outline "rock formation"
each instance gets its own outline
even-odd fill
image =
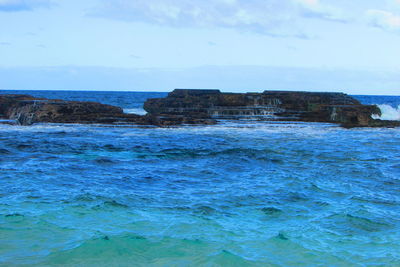
[[[144,103],[144,109],[151,114],[167,116],[169,115],[180,116],[194,116],[200,118],[225,119],[241,119],[245,118],[249,119],[285,121],[325,122],[338,123],[345,127],[385,127],[400,126],[400,122],[396,121],[384,121],[371,119],[373,114],[380,115],[381,112],[377,106],[373,105],[363,105],[355,99],[343,93],[329,93],[286,91],[265,91],[262,93],[222,93],[218,90],[200,90],[176,89],[165,98],[149,99]]]
[[[42,122],[49,123],[75,123],[92,124],[96,123],[103,124],[131,124],[144,125],[167,126],[183,124],[214,124],[215,120],[185,116],[176,116],[172,115],[162,116],[156,116],[149,114],[144,116],[133,114],[124,114],[122,108],[95,102],[67,101],[40,98],[36,98],[26,95],[0,95],[0,118],[10,120],[14,120],[17,124],[24,125],[29,125]]]
[[[144,107],[148,114],[143,116],[134,114],[125,114],[121,108],[94,102],[69,101],[39,98],[26,95],[0,95],[0,118],[14,121],[22,125],[30,125],[34,123],[77,123],[126,124],[168,126],[184,124],[215,124],[217,120],[228,119],[247,119],[287,121],[322,122],[338,123],[345,127],[395,127],[400,126],[400,121],[384,121],[371,119],[373,114],[381,115],[379,108],[374,105],[363,105],[353,98],[343,93],[323,93],[279,91],[266,91],[262,93],[222,93],[218,90],[199,90],[177,89],[164,98],[149,99],[145,102]]]

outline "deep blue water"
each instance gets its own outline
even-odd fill
[[[149,98],[161,98],[167,96],[168,93],[162,92],[118,92],[96,91],[97,92],[89,91],[40,91],[18,90],[0,90],[0,94],[28,94],[36,97],[40,97],[54,99],[60,99],[72,101],[92,101],[118,106],[124,109],[130,109],[134,110],[142,107],[144,102]]]
[[[42,124],[29,127],[0,125],[0,265],[75,266],[367,266],[400,266],[400,129],[342,129],[336,125],[320,123],[271,123],[243,121],[222,123],[215,126],[187,126],[168,128],[118,127],[79,125],[58,125]],[[74,100],[88,100],[117,105],[127,109],[139,109],[146,97],[165,97],[164,93],[76,92],[24,91],[36,96]],[[365,103],[388,104],[395,110],[400,103],[400,97],[356,96]]]
[[[398,107],[400,103],[400,96],[383,96],[363,95],[355,95],[352,97],[354,97],[364,104],[385,104],[389,105],[393,107]]]

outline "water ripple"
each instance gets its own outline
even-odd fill
[[[0,125],[0,265],[20,264],[39,265],[109,265],[135,262],[139,265],[167,265],[172,264],[259,266],[351,266],[376,264],[395,266],[400,264],[400,190],[399,169],[400,129],[356,129],[346,130],[330,124],[298,123],[227,122],[216,126],[180,127],[164,129],[126,128],[79,125],[38,125],[27,127]]]

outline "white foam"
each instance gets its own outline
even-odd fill
[[[377,105],[381,111],[382,115],[381,116],[377,115],[373,115],[372,117],[373,119],[390,120],[400,120],[400,105],[396,108],[386,104],[380,104],[382,105]]]
[[[123,109],[123,112],[127,114],[133,114],[144,115],[148,113],[144,110],[145,109],[140,108],[132,108],[128,109]]]

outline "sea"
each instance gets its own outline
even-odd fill
[[[139,126],[83,125],[75,124],[38,124],[31,126],[0,125],[0,266],[347,266],[400,266],[400,128],[362,128],[346,129],[327,123],[242,121],[224,121],[212,126],[181,126],[166,128]],[[142,107],[147,98],[164,97],[168,93],[139,92],[20,91],[0,91],[0,93],[21,93],[41,97],[74,100],[96,101],[122,107],[126,113],[145,113]],[[400,119],[400,96],[353,96],[366,104],[378,104],[382,111],[382,119]]]

